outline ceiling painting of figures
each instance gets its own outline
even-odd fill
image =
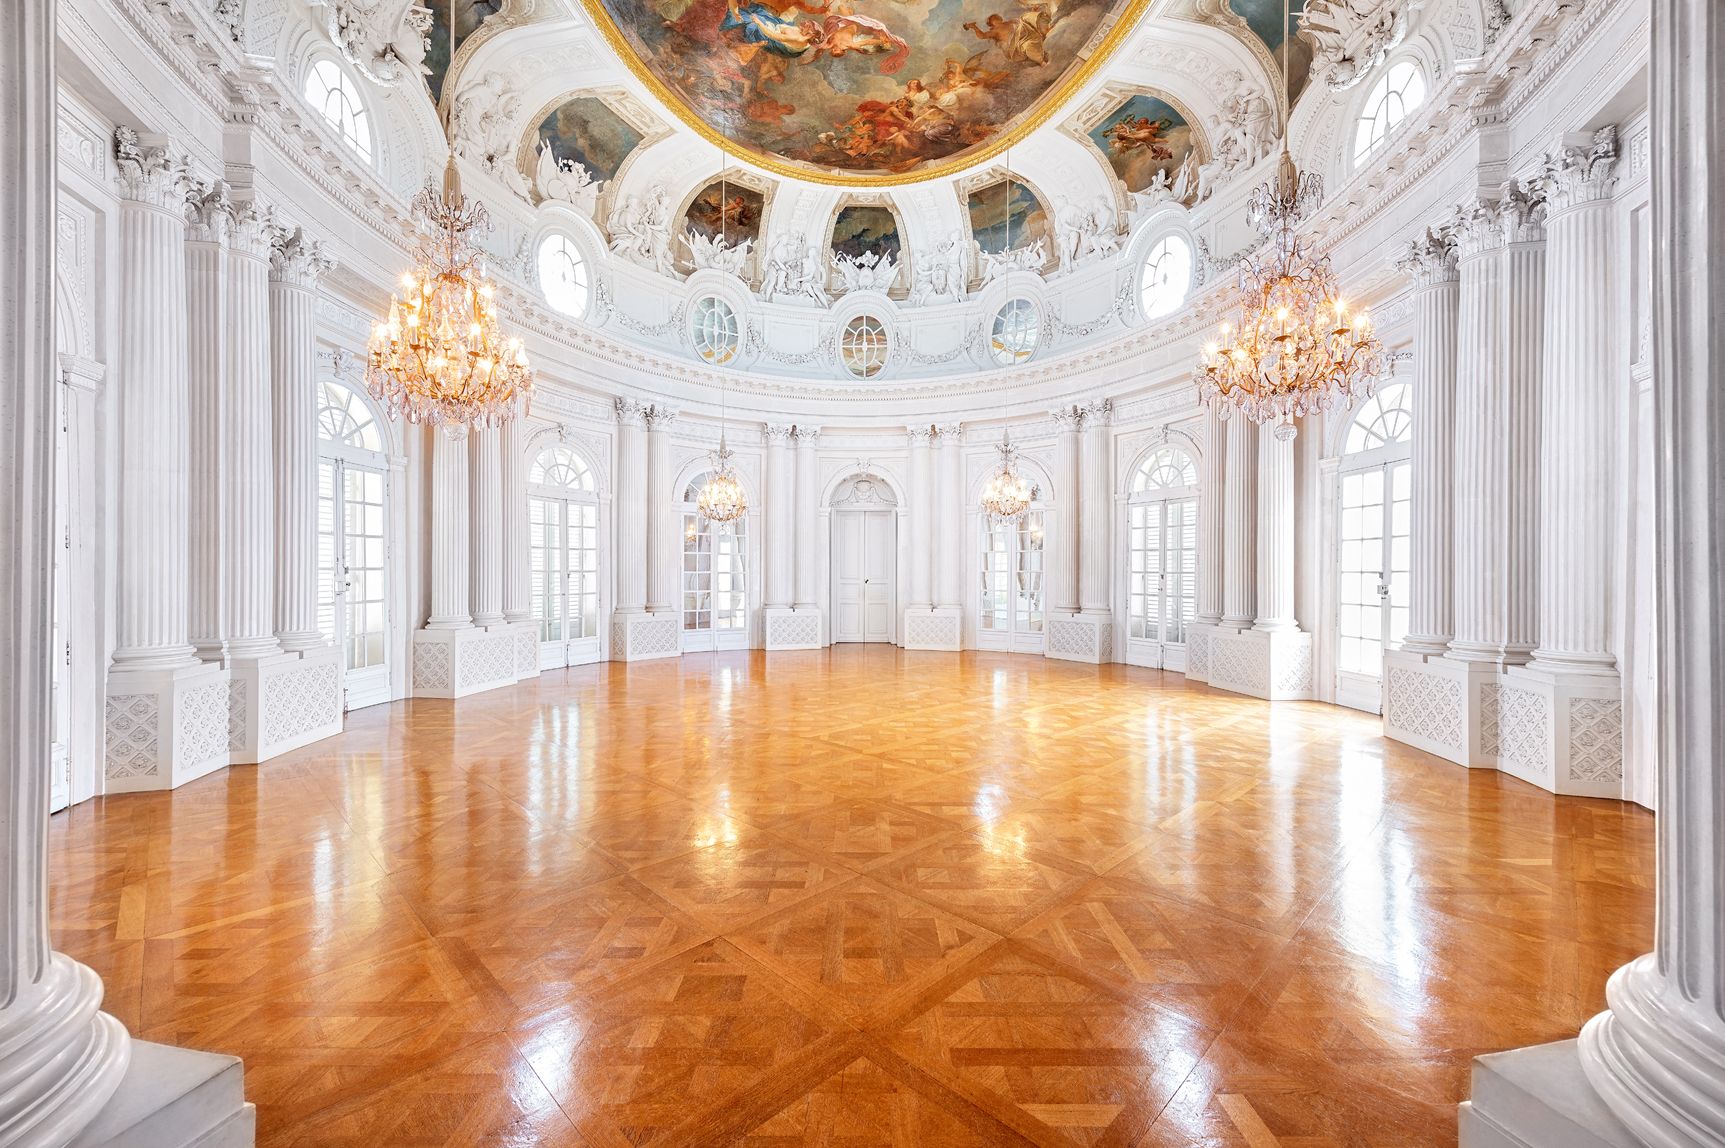
[[[1183,200],[1194,183],[1198,155],[1193,130],[1180,110],[1159,96],[1141,93],[1126,98],[1086,133],[1130,192],[1141,192],[1153,187],[1169,189],[1174,198]]]
[[[453,0],[421,0],[431,11],[432,21],[427,36],[427,49],[424,64],[429,71],[426,80],[434,101],[440,101],[444,82],[451,61],[450,22],[452,14],[454,19],[454,47],[457,52],[469,36],[476,32],[484,21],[502,11],[505,0]]]
[[[582,0],[598,25],[636,74],[677,114],[704,136],[769,171],[819,182],[864,185],[907,183],[950,173],[1003,149],[1041,123],[1105,58],[1132,25],[1148,0]]]

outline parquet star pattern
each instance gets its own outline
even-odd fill
[[[104,975],[108,1008],[141,1037],[242,1055],[264,1146],[747,1145],[751,1148],[996,1145],[1244,1148],[1451,1145],[1473,1055],[1572,1035],[1602,1005],[1605,976],[1652,943],[1653,818],[1623,803],[1556,798],[1497,773],[1464,770],[1380,738],[1376,719],[1323,705],[1263,703],[1188,685],[1178,674],[989,654],[914,654],[876,646],[808,653],[691,655],[678,661],[584,667],[458,702],[414,701],[350,714],[345,734],[258,767],[235,767],[172,792],[99,799],[53,818],[50,867],[55,943]]]

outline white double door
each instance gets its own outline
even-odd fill
[[[896,512],[884,510],[835,510],[832,517],[833,635],[834,642],[894,642],[896,562]]]
[[[390,635],[385,504],[386,475],[382,471],[342,459],[324,457],[319,464],[319,628],[344,654],[345,708],[349,710],[390,701],[389,664]]]
[[[1340,515],[1337,599],[1337,703],[1359,709],[1380,712],[1383,653],[1402,644],[1408,625],[1411,497],[1409,461],[1397,460],[1340,475]]]

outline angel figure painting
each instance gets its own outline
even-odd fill
[[[1192,130],[1182,114],[1169,103],[1155,96],[1139,93],[1124,100],[1089,131],[1088,135],[1129,191],[1140,192],[1155,186],[1172,186],[1180,181],[1184,172],[1196,163],[1195,147]]]
[[[562,103],[548,113],[538,128],[538,145],[547,145],[556,163],[563,167],[579,166],[588,179],[604,182],[613,180],[627,157],[642,140],[642,135],[622,119],[601,98],[579,95]]]
[[[1028,185],[1021,181],[1002,179],[972,191],[967,198],[967,210],[973,238],[981,254],[996,255],[1015,250],[1032,248],[1040,243],[1045,253],[1054,249],[1053,227],[1047,210]]]
[[[1113,39],[1105,35],[1088,57],[1080,55],[1103,28],[1127,27],[1148,0],[583,0],[590,13],[622,49],[625,61],[678,115],[749,160],[781,174],[859,185],[931,177],[974,161],[995,141],[1027,120],[1040,120],[1100,63]]]

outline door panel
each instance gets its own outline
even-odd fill
[[[1152,668],[1183,669],[1187,628],[1195,612],[1195,535],[1197,499],[1189,497],[1138,503],[1130,507],[1128,527],[1129,562],[1128,577],[1128,609],[1130,620],[1127,645],[1127,662]]]
[[[839,510],[832,515],[834,642],[893,642],[894,636],[896,539],[894,514],[890,511]]]
[[[1340,475],[1337,571],[1336,661],[1336,700],[1341,704],[1377,713],[1380,707],[1383,653],[1404,640],[1408,621],[1409,541],[1411,505],[1410,464],[1404,460]]]
[[[863,641],[891,643],[893,639],[893,614],[896,544],[894,515],[888,511],[872,511],[865,513],[863,559],[865,576]]]

